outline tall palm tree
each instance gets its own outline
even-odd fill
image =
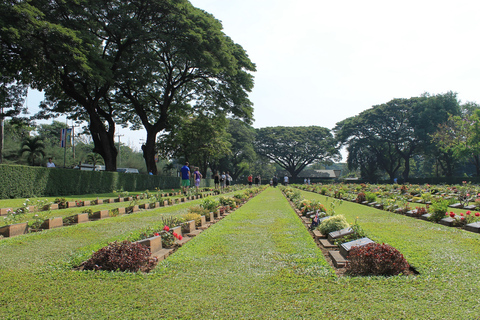
[[[33,136],[35,137],[26,137],[22,142],[21,148],[19,152],[20,157],[21,156],[25,153],[27,153],[27,159],[30,165],[34,166],[35,164],[35,160],[40,154],[43,158],[45,155],[45,151],[44,153],[45,146],[42,138],[38,136]]]

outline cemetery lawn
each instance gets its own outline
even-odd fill
[[[356,218],[372,240],[387,243],[401,251],[420,273],[416,276],[376,277],[337,277],[308,232],[278,189],[268,188],[246,204],[187,243],[148,274],[73,271],[71,267],[108,242],[125,239],[150,224],[159,224],[161,215],[180,214],[200,200],[165,208],[0,240],[0,319],[7,319],[107,319],[152,319],[156,318],[247,319],[329,318],[334,319],[419,319],[476,319],[480,310],[479,286],[480,235],[347,202],[336,208],[337,213],[344,214],[351,224]],[[303,196],[308,199],[319,199],[328,207],[329,200],[321,195],[305,192]]]

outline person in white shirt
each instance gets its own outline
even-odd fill
[[[53,163],[52,158],[48,158],[48,161],[46,166],[48,167],[46,168],[55,168],[55,164]]]

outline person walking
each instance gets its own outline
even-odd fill
[[[230,176],[228,171],[227,170],[226,177],[226,181],[225,179],[226,185],[226,187],[229,187],[230,185],[231,180],[232,182],[232,177]]]
[[[194,181],[197,194],[199,191],[199,186],[201,181],[202,175],[199,171],[199,168],[197,167],[195,167],[194,176]]]
[[[182,181],[181,184],[182,188],[182,192],[183,192],[185,196],[190,184],[190,172],[189,163],[185,161],[185,165],[180,169],[182,177]]]
[[[220,185],[220,176],[218,171],[216,171],[214,177],[214,183],[215,189],[218,189]]]
[[[258,174],[255,178],[255,184],[258,188],[260,181],[260,177]]]
[[[278,179],[276,175],[274,175],[274,177],[272,179],[273,187],[276,187],[278,183]]]
[[[225,189],[226,183],[226,176],[225,172],[222,172],[222,175],[220,177],[220,182],[222,190],[224,187]]]
[[[285,174],[284,181],[284,185],[287,186],[288,186],[289,180],[288,176],[286,175]]]
[[[249,188],[251,188],[253,183],[253,177],[251,173],[247,178],[248,184],[249,184]]]

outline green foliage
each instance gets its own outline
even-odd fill
[[[362,238],[367,237],[366,233],[363,229],[358,223],[357,219],[356,219],[354,224],[349,227],[352,229],[353,233],[338,239],[333,242],[337,245],[341,245],[340,244],[356,240]]]
[[[203,199],[200,205],[203,209],[207,210],[207,212],[212,212],[216,210],[220,204],[220,202],[212,198],[206,198],[204,199]]]
[[[152,176],[133,174],[122,174],[115,172],[97,171],[99,172],[51,168],[34,167],[11,165],[0,165],[0,194],[0,198],[4,199],[9,198],[21,198],[39,196],[55,196],[77,194],[106,193],[121,189],[131,191],[161,188],[161,189],[178,188],[180,183],[179,178],[171,177]]]
[[[221,196],[219,200],[220,205],[223,206],[232,207],[232,208],[236,206],[236,203],[233,197],[231,197]]]
[[[327,235],[331,232],[340,230],[346,228],[350,226],[347,221],[345,217],[342,215],[335,215],[323,221],[318,227],[318,229],[322,234]]]
[[[377,197],[375,193],[371,192],[367,192],[366,195],[366,201],[370,202],[368,203],[375,202],[377,198]]]
[[[188,213],[194,214],[197,215],[205,215],[214,210],[207,209],[201,206],[193,206],[188,208]]]
[[[273,127],[261,128],[256,130],[257,135],[254,145],[257,153],[273,161],[288,172],[295,179],[300,172],[309,164],[324,161],[330,161],[338,159],[339,152],[335,145],[332,133],[326,128],[317,126],[301,127]]]
[[[437,222],[444,218],[446,213],[448,209],[449,202],[447,200],[441,199],[439,200],[433,201],[431,205],[429,206],[429,210],[431,213],[430,220]]]
[[[202,215],[198,213],[190,212],[186,214],[184,214],[182,218],[186,221],[189,221],[194,220],[195,222],[195,226],[197,227],[201,226],[201,217]]]

